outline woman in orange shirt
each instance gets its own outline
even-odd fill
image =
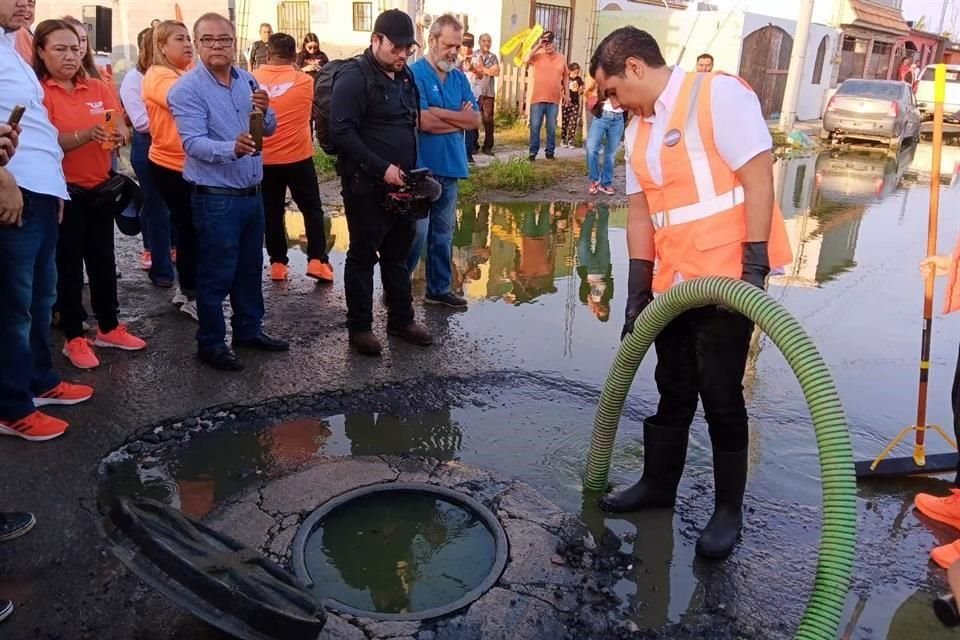
[[[113,216],[97,205],[96,189],[111,177],[111,163],[114,149],[126,143],[129,134],[119,115],[118,106],[112,90],[102,81],[88,77],[81,65],[79,37],[68,23],[58,20],[47,20],[38,25],[35,36],[34,69],[45,90],[44,102],[51,122],[59,132],[58,140],[64,152],[63,167],[72,199],[65,203],[57,250],[58,286],[58,306],[66,339],[63,353],[77,368],[90,369],[100,364],[84,335],[82,298],[84,266],[89,277],[91,302],[98,321],[95,346],[138,351],[146,346],[144,341],[130,334],[117,318],[118,308]],[[113,110],[114,131],[110,134],[103,125],[109,110]]]
[[[149,118],[151,145],[148,157],[151,172],[158,190],[162,193],[176,231],[177,243],[177,269],[179,288],[174,300],[183,312],[196,320],[197,316],[195,295],[196,285],[196,232],[193,226],[189,184],[182,177],[185,155],[176,125],[167,102],[167,95],[172,87],[193,62],[193,50],[189,31],[183,23],[164,20],[154,31],[154,62],[144,76],[142,89],[144,102]]]

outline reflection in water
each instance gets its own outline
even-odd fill
[[[398,417],[383,413],[357,413],[344,416],[344,432],[350,443],[350,453],[354,455],[377,455],[404,454],[430,457],[442,460],[452,460],[461,447],[462,435],[460,427],[451,417],[451,408],[404,417]]]
[[[475,515],[458,506],[428,495],[412,494],[378,494],[339,507],[308,540],[305,550],[305,561],[313,583],[313,591],[321,599],[332,598],[353,607],[387,613],[418,612],[455,601],[480,584],[493,565],[495,546],[493,536]]]
[[[161,500],[195,517],[203,517],[226,498],[241,491],[266,475],[279,473],[306,463],[315,457],[332,433],[325,420],[303,418],[280,423],[261,430],[227,430],[205,433],[177,452],[176,458],[161,461],[149,458],[137,462],[127,461],[113,475],[106,488],[108,495],[142,495]]]
[[[783,160],[776,165],[774,173],[778,200],[784,215],[794,255],[793,262],[785,267],[782,275],[771,276],[771,284],[783,286],[818,287],[855,268],[855,257],[861,220],[869,205],[898,191],[916,152],[916,145],[910,145],[895,156],[867,152],[839,153],[825,153],[821,155]],[[907,195],[905,191],[900,194],[905,209]]]

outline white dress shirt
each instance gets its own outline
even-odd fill
[[[758,97],[734,77],[719,75],[714,78],[711,87],[711,109],[714,123],[713,132],[714,142],[720,155],[731,170],[736,171],[757,155],[772,148],[772,139],[763,116]],[[654,115],[643,119],[652,125],[646,155],[647,163],[652,180],[659,185],[663,184],[661,156],[665,136],[687,73],[679,67],[674,67],[666,88],[655,103]],[[642,189],[630,163],[640,118],[634,117],[627,129],[625,135],[626,177],[626,195],[640,193]]]
[[[135,67],[126,72],[120,88],[120,96],[122,105],[137,132],[150,134],[149,119],[142,95],[143,74]]]
[[[51,123],[43,101],[44,91],[34,72],[15,50],[15,32],[0,35],[0,121],[5,122],[16,105],[24,105],[26,110],[20,122],[22,129],[16,153],[6,168],[15,178],[19,187],[37,194],[46,195],[67,199],[66,182],[62,167],[64,154],[59,144],[57,131]]]

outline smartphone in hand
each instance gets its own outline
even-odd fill
[[[249,116],[249,132],[254,141],[258,155],[262,150],[263,146],[264,128],[264,114],[258,110],[253,110]]]
[[[24,105],[16,105],[13,109],[8,119],[7,124],[12,127],[16,127],[20,122],[25,112],[26,108]]]
[[[105,150],[112,150],[117,146],[113,138],[116,129],[115,116],[115,111],[111,109],[108,109],[103,112],[102,119],[102,125],[108,140],[101,142],[101,148]]]

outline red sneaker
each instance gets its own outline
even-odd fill
[[[309,277],[320,281],[332,283],[334,280],[334,273],[330,263],[325,263],[317,259],[310,259],[308,265],[306,275]]]
[[[66,382],[61,382],[49,391],[34,399],[34,405],[38,407],[55,405],[64,406],[74,405],[90,400],[95,390],[89,386],[73,384]]]
[[[0,435],[16,436],[31,441],[44,441],[53,439],[65,433],[69,426],[67,422],[44,414],[38,410],[17,421],[0,421]]]
[[[100,363],[92,349],[86,338],[82,337],[78,337],[65,343],[62,353],[76,367],[80,369],[92,369],[98,367]]]
[[[147,346],[145,341],[129,333],[125,325],[120,324],[111,332],[103,333],[98,330],[94,344],[98,347],[115,348],[128,351],[142,350]]]
[[[949,544],[937,547],[931,551],[931,559],[942,568],[947,569],[960,559],[960,539]]]
[[[950,497],[939,497],[922,493],[915,495],[915,507],[923,514],[932,519],[949,525],[960,530],[960,489],[952,488]]]
[[[281,263],[271,263],[271,281],[286,281],[288,278],[288,270],[287,266]]]

